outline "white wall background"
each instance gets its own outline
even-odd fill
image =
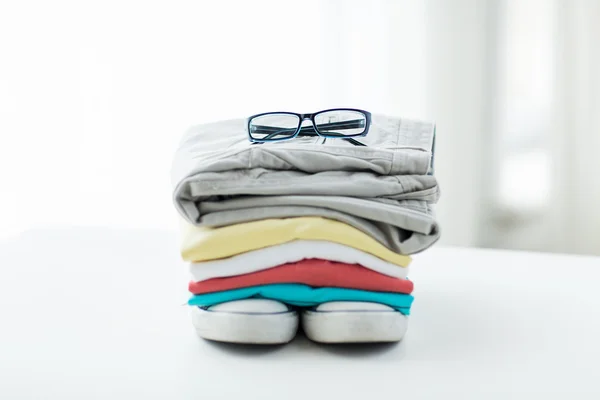
[[[0,236],[7,236],[32,227],[55,225],[107,225],[128,228],[174,228],[176,220],[170,197],[169,169],[172,154],[183,129],[192,124],[277,108],[306,111],[347,104],[389,114],[435,120],[438,124],[437,173],[443,190],[439,210],[444,243],[600,254],[600,183],[597,151],[600,147],[599,57],[600,5],[596,1],[518,0],[492,1],[463,0],[391,1],[220,1],[104,1],[0,2]]]

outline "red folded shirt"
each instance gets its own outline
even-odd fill
[[[298,283],[316,287],[335,287],[357,289],[373,291],[403,293],[410,294],[413,289],[413,283],[406,279],[400,279],[381,274],[356,264],[348,264],[319,259],[307,259],[299,262],[286,264],[265,270],[236,276],[210,279],[205,281],[189,283],[189,291],[194,294],[201,294],[267,284],[284,283]]]

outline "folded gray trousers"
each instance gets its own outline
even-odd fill
[[[172,172],[172,182],[175,187],[185,183],[187,179],[200,172],[217,172],[258,168],[273,170],[294,170],[311,173],[330,171],[369,171],[381,175],[424,175],[433,172],[433,159],[435,128],[433,123],[394,118],[374,114],[368,136],[356,138],[367,146],[356,146],[341,139],[328,139],[324,144],[322,138],[303,137],[285,141],[256,145],[249,143],[245,119],[238,119],[201,125],[190,128],[183,137],[173,159]]]
[[[181,215],[193,225],[220,226],[268,218],[307,216],[320,216],[345,222],[363,231],[396,252],[410,254],[421,251],[432,245],[439,237],[439,228],[435,219],[432,205],[439,198],[439,189],[433,173],[433,124],[379,117],[375,118],[369,136],[359,139],[370,147],[358,147],[340,140],[330,140],[335,144],[321,144],[309,138],[252,146],[243,135],[240,139],[240,122],[236,120],[202,126],[191,130],[184,139],[176,155],[173,168],[174,202]],[[234,131],[233,126],[237,126],[238,136],[228,134]]]

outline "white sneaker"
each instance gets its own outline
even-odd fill
[[[299,322],[298,312],[292,310],[286,305],[278,301],[263,299],[243,299],[245,300],[232,301],[204,308],[198,307],[192,307],[192,320],[198,335],[205,339],[223,342],[255,344],[279,344],[286,343],[292,340],[296,334]]]
[[[353,343],[376,342],[393,342],[400,341],[406,333],[408,325],[408,317],[386,305],[376,303],[360,302],[330,302],[302,312],[302,324],[307,337],[313,341],[325,343]]]

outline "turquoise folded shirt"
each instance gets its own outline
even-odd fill
[[[269,284],[242,288],[198,295],[192,296],[187,303],[191,306],[198,306],[205,307],[226,302],[250,298],[262,298],[275,300],[295,306],[312,307],[323,303],[335,301],[352,301],[378,303],[390,306],[405,315],[409,315],[411,305],[414,299],[413,295],[385,292],[375,292],[353,289],[326,287],[315,288],[300,284]]]

